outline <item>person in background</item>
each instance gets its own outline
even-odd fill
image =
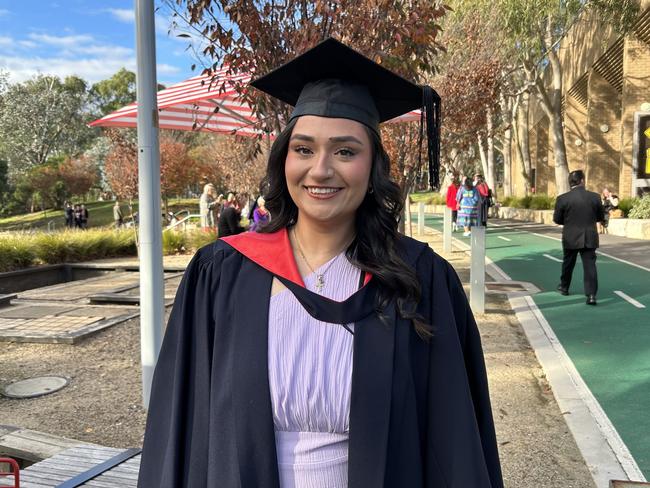
[[[215,228],[215,223],[213,209],[216,204],[215,196],[216,192],[215,186],[209,183],[204,185],[203,192],[200,198],[199,205],[199,210],[201,222],[200,225],[203,230],[209,230]]]
[[[81,203],[80,210],[81,228],[84,229],[88,229],[89,212],[85,205]]]
[[[72,204],[70,202],[66,201],[64,205],[65,224],[66,228],[73,228],[74,226],[74,212]]]
[[[74,207],[73,212],[74,224],[74,228],[78,229],[82,228],[82,216],[81,207],[79,204],[75,204]]]
[[[478,209],[478,219],[481,223],[482,226],[486,226],[489,210],[492,205],[492,191],[485,181],[483,175],[477,173],[474,177],[474,185],[479,194],[480,198]]]
[[[468,176],[464,181],[464,185],[459,187],[456,197],[458,204],[458,210],[457,223],[464,228],[463,236],[468,238],[471,234],[471,228],[477,225],[478,208],[480,197],[478,190],[473,186],[472,181]]]
[[[250,226],[250,231],[257,232],[269,223],[271,217],[269,212],[265,206],[265,199],[261,196],[257,199],[255,208],[253,211],[253,221]]]
[[[619,207],[620,201],[618,195],[614,194],[610,195],[611,208],[609,214],[609,219],[615,219],[624,218],[624,212]]]
[[[223,209],[230,207],[235,205],[235,197],[234,193],[230,192],[229,192],[226,199],[225,203],[223,205]]]
[[[581,257],[584,273],[584,291],[587,298],[586,303],[590,305],[597,305],[596,297],[598,286],[596,263],[596,250],[599,246],[599,237],[596,224],[605,220],[604,210],[599,194],[585,190],[585,179],[583,171],[579,170],[570,173],[569,178],[570,191],[558,196],[554,210],[553,221],[557,224],[563,226],[562,232],[563,262],[560,283],[557,288],[558,292],[562,295],[568,295],[573,272],[578,252]]]
[[[454,174],[451,182],[447,190],[446,202],[446,206],[451,209],[452,219],[452,227],[454,233],[458,230],[457,222],[458,206],[458,202],[456,198],[458,191],[460,187],[460,182],[458,176]]]
[[[119,228],[123,226],[124,220],[122,211],[118,200],[116,200],[116,201],[113,208],[113,217],[115,228]]]
[[[608,232],[608,228],[610,213],[613,207],[610,200],[611,196],[609,189],[606,186],[602,191],[600,196],[604,211],[604,219],[602,223],[598,221],[597,225],[599,234],[605,234]]]
[[[220,216],[218,224],[218,237],[224,237],[234,235],[244,232],[246,230],[240,225],[241,217],[241,212],[239,202],[233,198],[231,204],[223,209]]]

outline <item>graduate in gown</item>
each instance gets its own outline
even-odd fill
[[[430,184],[438,185],[439,96],[430,88],[413,84],[330,38],[285,65],[253,82],[253,86],[295,107],[291,119],[272,147],[262,191],[273,220],[258,233],[249,232],[221,239],[199,250],[191,261],[177,294],[154,375],[139,478],[139,488],[499,488],[503,486],[479,333],[459,279],[449,264],[424,244],[397,233],[403,200],[398,186],[390,178],[390,162],[379,137],[380,123],[422,106],[427,124]]]

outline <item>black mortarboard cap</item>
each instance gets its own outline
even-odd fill
[[[251,85],[295,107],[290,120],[305,115],[350,119],[361,122],[379,134],[379,124],[418,108],[422,109],[420,140],[421,145],[425,120],[427,129],[429,169],[429,183],[431,187],[439,187],[439,175],[440,98],[432,88],[415,84],[394,73],[333,38],[329,38],[275,70],[253,81]]]

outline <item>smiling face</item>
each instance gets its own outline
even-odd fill
[[[332,224],[353,222],[356,211],[361,204],[367,193],[372,163],[372,151],[371,142],[365,126],[352,120],[311,116],[303,116],[297,119],[290,140],[285,165],[285,174],[288,190],[292,199],[298,208],[300,219],[308,219],[323,224]]]

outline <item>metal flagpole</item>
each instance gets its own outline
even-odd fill
[[[148,409],[154,368],[162,341],[164,314],[163,285],[162,238],[160,196],[160,157],[159,152],[156,66],[155,45],[154,0],[135,0],[137,67],[137,102],[138,106],[137,121],[138,147],[140,238],[139,258],[140,266],[140,320],[143,404]]]

